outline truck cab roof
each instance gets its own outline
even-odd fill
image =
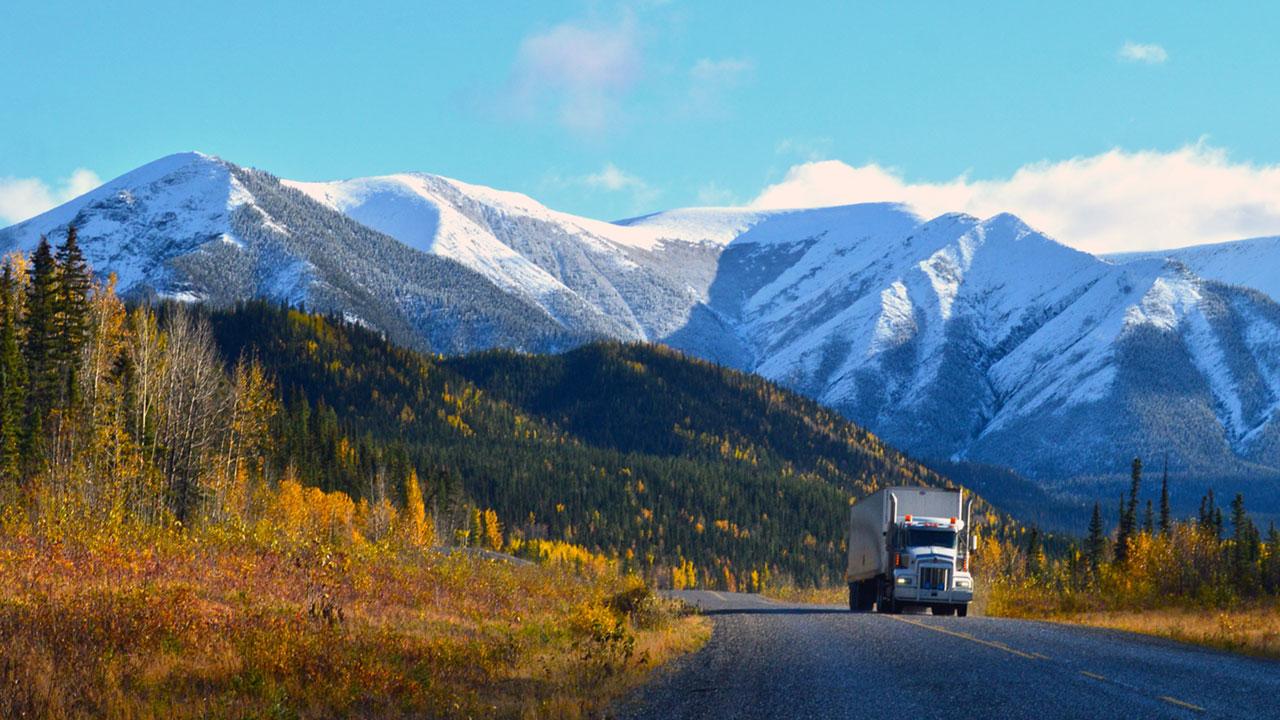
[[[903,527],[920,528],[951,529],[958,531],[963,529],[964,525],[964,521],[957,517],[944,518],[934,517],[925,517],[910,515],[906,515],[900,523]]]

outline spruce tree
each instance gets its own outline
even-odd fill
[[[1159,518],[1159,528],[1161,535],[1168,535],[1171,529],[1171,510],[1169,502],[1168,483],[1168,472],[1167,453],[1165,458],[1160,499]]]
[[[1136,530],[1137,522],[1138,499],[1139,497],[1143,466],[1142,462],[1140,458],[1135,457],[1131,466],[1131,485],[1127,510],[1128,520],[1128,528],[1130,536]]]
[[[1122,564],[1127,561],[1129,548],[1132,537],[1138,529],[1137,522],[1138,497],[1140,490],[1142,470],[1142,464],[1141,459],[1135,457],[1131,466],[1131,486],[1127,504],[1123,495],[1121,495],[1119,528],[1117,535],[1115,559],[1118,564]]]
[[[70,225],[64,242],[56,252],[57,277],[54,313],[56,333],[52,351],[58,374],[55,402],[58,407],[71,407],[78,401],[78,387],[77,382],[82,350],[87,339],[89,319],[89,293],[92,283],[91,273],[78,243],[76,227]]]
[[[1230,556],[1233,572],[1233,578],[1238,587],[1247,592],[1256,589],[1258,562],[1261,555],[1261,538],[1246,512],[1243,495],[1237,493],[1231,504],[1231,520],[1233,532],[1230,550]]]
[[[1037,527],[1032,526],[1029,532],[1026,551],[1026,572],[1029,577],[1034,578],[1038,578],[1043,570],[1041,555],[1042,555],[1039,531]]]
[[[1266,551],[1264,566],[1264,575],[1263,580],[1265,589],[1269,592],[1274,593],[1280,592],[1280,532],[1273,521],[1269,525],[1266,542]]]
[[[47,419],[56,399],[59,377],[56,361],[57,331],[55,318],[57,295],[57,265],[47,238],[42,237],[32,257],[31,276],[27,293],[24,319],[25,331],[23,357],[27,370],[28,388],[21,450],[26,471],[31,473],[42,460]]]
[[[1152,502],[1149,498],[1146,502],[1143,523],[1143,531],[1149,535],[1154,535],[1155,531],[1155,522]]]
[[[1106,542],[1100,508],[1100,503],[1095,503],[1089,527],[1086,550],[1090,570],[1095,574],[1102,565]]]
[[[1212,535],[1215,540],[1221,539],[1222,521],[1221,509],[1217,507],[1213,491],[1211,487],[1201,501],[1199,525],[1203,531]]]
[[[1119,497],[1118,510],[1117,535],[1114,550],[1113,557],[1115,564],[1122,564],[1127,560],[1128,542],[1128,516],[1124,494],[1122,492]]]
[[[18,304],[19,297],[12,267],[7,261],[0,273],[0,485],[16,483],[21,469],[20,454],[26,387],[26,373],[18,337],[18,326],[20,319]]]

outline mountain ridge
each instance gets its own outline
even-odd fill
[[[77,218],[90,261],[103,270],[125,269],[130,287],[154,286],[157,294],[217,303],[263,297],[344,314],[417,348],[449,353],[496,348],[555,352],[596,339],[660,342],[702,358],[763,375],[822,402],[917,456],[1008,466],[1045,482],[1122,471],[1129,456],[1170,451],[1170,464],[1178,473],[1280,473],[1280,309],[1266,292],[1250,293],[1219,282],[1227,271],[1197,273],[1192,264],[1155,256],[1101,258],[1063,245],[1007,212],[983,219],[953,212],[926,220],[897,202],[783,210],[696,208],[671,210],[610,223],[557,212],[526,196],[420,172],[320,183],[283,180],[198,153],[159,160],[53,211],[0,232],[0,250],[24,247]],[[203,171],[153,176],[157,170],[186,163]]]

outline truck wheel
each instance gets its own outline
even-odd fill
[[[876,598],[876,611],[883,614],[889,614],[893,612],[893,607],[894,603],[886,591],[886,584],[881,580],[875,580]]]
[[[860,582],[860,612],[871,612],[875,605],[876,599],[876,584],[874,580],[868,580]]]
[[[857,582],[848,582],[849,596],[849,608],[851,612],[860,612],[862,603],[861,594],[861,583]]]
[[[955,609],[955,614],[960,617],[966,617],[968,612],[968,604],[958,605]]]

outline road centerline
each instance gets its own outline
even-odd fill
[[[995,649],[1029,660],[1042,660],[1052,662],[1050,657],[1037,652],[1025,652],[1012,647],[1002,642],[986,640],[964,632],[936,626],[895,615],[887,615],[890,619],[940,633],[952,636]],[[1141,689],[1108,678],[1102,675],[1084,670],[1078,670],[1080,675],[1122,688],[1136,695],[1155,699],[1168,704],[1198,713],[1205,713],[1206,708],[1171,696],[1145,692]]]
[[[888,615],[890,619],[967,640],[982,645],[990,647],[1030,660],[1048,659],[1043,656],[1038,657],[1034,654],[1028,653],[1011,647],[1003,643],[985,640],[966,633],[939,627],[893,615]]]
[[[1165,695],[1162,695],[1157,698],[1167,703],[1194,711],[1202,713],[1206,711],[1203,707]]]

